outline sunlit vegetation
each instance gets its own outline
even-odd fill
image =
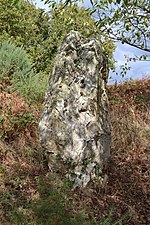
[[[44,100],[44,95],[47,88],[48,78],[58,48],[64,36],[72,29],[79,30],[86,38],[93,35],[97,37],[99,31],[97,27],[94,27],[94,21],[90,16],[90,12],[83,8],[79,9],[76,5],[73,8],[70,6],[61,12],[60,16],[52,18],[57,12],[55,10],[51,16],[27,1],[17,1],[1,0],[0,6],[3,10],[0,13],[0,107],[0,181],[1,185],[0,218],[0,224],[7,225],[11,224],[26,225],[111,225],[143,225],[149,224],[148,217],[148,181],[149,163],[148,159],[150,146],[149,142],[150,138],[150,79],[146,78],[142,80],[135,80],[118,85],[108,85],[108,93],[110,104],[110,111],[112,127],[112,135],[111,158],[107,171],[108,178],[104,188],[92,183],[86,188],[82,190],[76,189],[72,189],[72,183],[62,176],[57,176],[53,175],[49,172],[46,159],[38,139],[38,123],[42,109],[42,104]],[[110,40],[103,38],[105,51],[110,59],[114,50],[114,45]],[[113,64],[113,60],[109,62]]]

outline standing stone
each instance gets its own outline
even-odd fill
[[[110,153],[111,130],[108,109],[108,100],[105,86],[108,75],[108,69],[107,60],[101,49],[100,44],[96,39],[85,39],[77,31],[71,31],[65,38],[59,50],[55,61],[54,68],[49,80],[49,87],[46,96],[44,110],[41,117],[39,125],[40,141],[46,152],[49,153],[48,163],[49,167],[53,172],[62,171],[64,167],[58,166],[70,164],[70,172],[63,170],[69,175],[70,179],[74,179],[76,185],[83,187],[90,181],[101,175],[103,166],[107,163]]]

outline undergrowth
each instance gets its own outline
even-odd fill
[[[4,141],[8,144],[14,144],[19,146],[23,146],[27,144],[26,141],[32,145],[30,146],[34,146],[35,141],[33,142],[34,138],[36,140],[37,138],[37,128],[36,130],[37,124],[37,117],[38,115],[36,111],[33,107],[29,107],[29,106],[19,95],[15,94],[10,94],[6,92],[2,91],[1,90],[0,96],[0,100],[1,104],[0,109],[0,139]]]
[[[149,144],[150,136],[150,125],[149,127],[150,121],[150,79],[145,79],[141,80],[137,80],[129,82],[124,83],[118,87],[112,86],[109,87],[110,110],[113,135],[112,148],[117,150],[122,149],[128,154],[128,150],[139,149],[143,149],[148,150],[150,146]]]
[[[148,194],[149,176],[150,122],[150,79],[128,82],[116,86],[112,85],[108,86],[108,92],[110,104],[110,110],[112,126],[112,136],[111,159],[109,166],[106,172],[108,179],[104,190],[98,185],[93,184],[82,190],[72,190],[72,185],[65,179],[48,173],[47,162],[39,145],[37,131],[38,119],[40,114],[39,107],[36,110],[35,105],[28,105],[23,98],[16,94],[8,93],[2,85],[0,96],[2,104],[0,113],[1,123],[0,159],[1,161],[0,171],[1,193],[1,208],[0,212],[1,220],[1,224],[7,225],[11,224],[52,225],[74,225],[78,224],[101,225],[145,225],[149,224],[148,211],[149,207]]]
[[[81,208],[77,206],[76,198],[77,194],[71,189],[72,185],[67,179],[60,179],[56,176],[49,173],[47,173],[47,169],[41,161],[41,157],[37,151],[31,149],[26,151],[20,150],[16,152],[12,149],[10,149],[3,154],[3,158],[5,154],[5,163],[3,160],[1,167],[1,173],[3,180],[2,184],[1,203],[1,219],[2,224],[13,224],[24,225],[28,224],[45,225],[110,225],[121,225],[124,220],[124,217],[116,220],[113,219],[114,208],[111,208],[108,213],[108,216],[104,218],[102,222],[93,217],[89,217],[89,212],[93,209],[85,206]]]

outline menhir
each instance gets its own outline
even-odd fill
[[[65,38],[57,54],[52,74],[50,75],[49,82],[49,87],[46,96],[44,109],[40,120],[39,127],[40,139],[42,147],[45,149],[45,153],[48,154],[48,165],[52,172],[62,172],[75,182],[75,185],[82,187],[87,185],[90,180],[94,180],[102,175],[103,166],[107,163],[110,153],[111,129],[108,108],[108,100],[105,86],[108,76],[108,70],[107,59],[102,50],[98,41],[94,39],[83,38],[77,31],[71,31]]]

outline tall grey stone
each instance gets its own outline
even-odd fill
[[[58,51],[52,73],[49,79],[49,87],[46,95],[44,109],[39,124],[39,131],[41,144],[48,155],[48,164],[50,169],[55,172],[58,170],[68,174],[69,178],[75,180],[75,185],[84,186],[90,181],[101,175],[103,166],[106,164],[110,154],[111,131],[108,107],[108,100],[105,86],[108,75],[108,69],[107,60],[98,41],[94,39],[85,39],[77,31],[71,31],[65,38],[61,46]],[[70,171],[64,169],[63,165],[67,165],[68,163],[70,166]]]

